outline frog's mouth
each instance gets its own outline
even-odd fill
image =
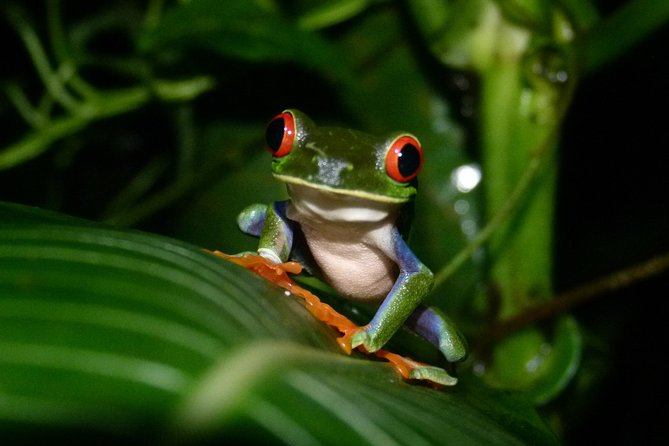
[[[370,201],[389,203],[405,203],[410,200],[405,197],[392,197],[384,195],[372,193],[364,191],[344,189],[326,185],[310,182],[303,179],[291,176],[278,174],[274,173],[273,176],[279,180],[288,184],[295,184],[335,194],[364,199]]]
[[[300,214],[328,221],[351,222],[378,222],[395,215],[401,206],[400,202],[380,201],[344,191],[309,184],[305,182],[287,181],[287,188],[293,204]]]

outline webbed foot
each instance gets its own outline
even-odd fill
[[[379,350],[376,355],[385,359],[394,365],[396,369],[405,379],[409,379],[427,381],[441,385],[448,386],[452,386],[456,384],[458,380],[442,368],[419,362],[405,356],[398,355],[384,350]]]
[[[435,308],[431,308],[419,306],[409,318],[407,324],[410,328],[430,342],[438,348],[449,362],[456,362],[461,361],[467,357],[467,344],[465,339],[456,326],[448,317]]]
[[[293,274],[298,274],[302,272],[302,267],[299,263],[292,261],[276,263],[264,256],[251,252],[243,252],[231,255],[216,250],[208,252],[214,255],[225,259],[253,271],[271,281],[278,283],[266,274],[263,274],[262,271],[281,271]]]
[[[440,339],[438,348],[449,362],[458,362],[464,360],[467,356],[467,344],[464,337],[457,328],[453,327],[453,330],[448,330],[440,334]]]
[[[368,326],[363,326],[352,335],[350,339],[351,344],[351,348],[362,347],[366,351],[371,353],[377,351],[383,347],[383,343],[378,342],[368,331]]]
[[[457,384],[458,379],[450,375],[444,369],[434,366],[428,366],[415,367],[409,372],[409,379],[426,380],[446,386],[452,386]]]

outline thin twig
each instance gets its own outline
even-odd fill
[[[49,0],[47,3],[47,20],[52,50],[56,60],[58,68],[57,73],[62,83],[67,85],[84,99],[93,100],[97,99],[98,95],[96,90],[79,76],[77,65],[69,50],[69,46],[64,29],[61,16],[61,0]]]
[[[518,314],[495,324],[481,337],[481,344],[485,346],[511,333],[526,327],[539,321],[554,317],[605,294],[621,289],[669,270],[669,253],[664,253],[639,264],[620,270],[557,295],[553,298],[535,306],[530,307]]]
[[[10,16],[15,27],[28,52],[37,71],[48,92],[66,109],[75,112],[80,104],[66,89],[57,73],[52,68],[48,57],[35,31],[26,20],[18,9],[9,9]]]
[[[43,127],[48,120],[48,117],[36,110],[32,105],[22,89],[18,84],[11,82],[6,85],[5,90],[9,99],[16,109],[21,117],[32,127],[37,128]]]

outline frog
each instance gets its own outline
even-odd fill
[[[295,109],[287,109],[271,119],[265,130],[266,149],[272,154],[271,169],[273,177],[285,184],[290,199],[267,204],[253,204],[244,209],[237,218],[238,225],[243,232],[259,238],[257,253],[273,265],[293,260],[301,263],[308,272],[322,279],[344,298],[375,305],[377,310],[369,323],[360,327],[350,338],[352,348],[360,347],[369,353],[380,350],[401,327],[405,326],[435,346],[449,363],[461,361],[467,356],[467,342],[452,320],[437,308],[422,304],[433,286],[433,274],[412,251],[407,242],[417,190],[417,177],[424,163],[424,154],[418,138],[407,132],[395,132],[381,138],[356,130],[338,127],[318,126],[304,113]],[[427,366],[421,373],[436,382],[455,379],[439,367]]]

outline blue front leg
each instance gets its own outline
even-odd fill
[[[432,287],[433,276],[430,270],[422,264],[396,229],[392,236],[394,254],[400,270],[397,280],[370,323],[362,330],[354,335],[352,339],[352,347],[362,345],[369,351],[375,351],[382,347],[404,323],[411,329],[439,348],[449,362],[461,361],[466,355],[466,343],[464,338],[457,329],[454,323],[436,309],[426,307],[420,304]]]
[[[293,243],[293,232],[292,224],[286,216],[286,208],[289,201],[275,202],[267,206],[256,204],[250,206],[243,210],[238,217],[238,224],[241,230],[251,235],[260,236],[257,252],[264,257],[274,263],[279,263],[287,261],[289,259]]]
[[[268,206],[264,204],[252,204],[244,209],[237,217],[237,223],[239,227],[244,233],[257,237],[259,237],[262,231],[266,218]]]
[[[238,225],[243,232],[261,238],[257,249],[259,253],[275,263],[284,262],[289,259],[299,262],[306,272],[313,275],[319,275],[319,270],[308,248],[304,236],[298,223],[289,219],[286,215],[286,210],[290,201],[279,201],[269,205],[255,204],[249,206],[240,213],[237,219]]]
[[[399,274],[394,285],[370,322],[364,329],[357,332],[351,339],[352,347],[363,345],[367,351],[375,351],[381,348],[407,320],[422,300],[430,291],[433,281],[433,274],[413,253],[401,236],[398,230],[394,229],[391,236],[392,256],[399,266]]]

